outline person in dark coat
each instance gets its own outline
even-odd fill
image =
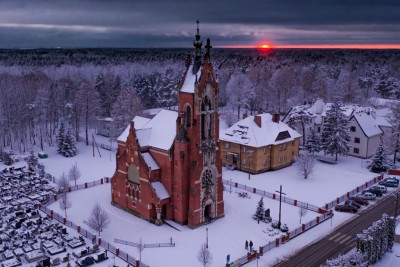
[[[250,251],[252,251],[253,243],[250,239],[249,245],[250,247]]]
[[[248,250],[248,246],[249,244],[247,240],[245,242],[245,249]]]

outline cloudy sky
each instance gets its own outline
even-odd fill
[[[258,46],[263,43],[271,44],[276,47],[327,46],[343,45],[364,46],[373,45],[379,47],[400,47],[400,1],[371,0],[278,0],[274,1],[264,0],[99,0],[58,0],[0,0],[0,48],[73,47],[189,47],[196,28],[195,20],[200,19],[200,32],[203,38],[211,37],[212,45],[222,47],[247,47]]]

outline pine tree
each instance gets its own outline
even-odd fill
[[[13,161],[11,157],[11,154],[7,152],[3,151],[3,160],[4,164],[9,166],[13,164]]]
[[[58,131],[56,138],[57,146],[58,149],[57,150],[59,154],[63,154],[62,153],[64,147],[65,131],[65,122],[63,121],[61,121],[59,126]]]
[[[388,152],[386,147],[384,144],[383,140],[381,138],[381,141],[378,147],[370,165],[369,166],[371,172],[380,173],[380,172],[384,172],[388,170],[390,166],[390,162],[388,158]]]
[[[348,119],[344,113],[344,110],[341,102],[337,98],[332,104],[330,109],[326,112],[325,123],[323,124],[322,141],[322,147],[328,155],[335,155],[335,160],[337,161],[339,155],[346,156],[349,150],[349,144],[350,138],[348,126]]]
[[[71,132],[70,128],[68,128],[65,135],[64,139],[63,146],[61,154],[65,156],[66,157],[74,157],[77,153],[76,142],[72,132]]]
[[[305,146],[305,149],[309,152],[313,154],[316,152],[318,152],[317,153],[321,151],[322,142],[321,137],[322,136],[313,130],[311,130],[311,131],[307,138]]]
[[[262,220],[264,217],[265,211],[264,209],[263,196],[258,203],[257,206],[256,210],[255,217],[257,220]]]
[[[27,159],[27,163],[29,168],[32,169],[37,166],[38,162],[38,159],[32,150],[30,154],[30,155]]]

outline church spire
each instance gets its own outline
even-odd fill
[[[195,49],[194,50],[194,59],[193,70],[193,74],[196,74],[202,64],[202,57],[201,59],[202,53],[202,44],[201,37],[199,31],[199,20],[197,20],[197,32],[195,36],[195,39],[193,43]]]

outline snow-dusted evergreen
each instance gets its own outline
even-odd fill
[[[30,154],[30,155],[27,159],[27,163],[29,168],[32,169],[33,169],[37,166],[38,162],[38,159],[32,150]]]
[[[58,153],[61,154],[62,154],[63,146],[65,137],[66,127],[66,123],[63,121],[61,121],[59,125],[56,137],[57,149]]]
[[[381,141],[374,156],[373,157],[370,165],[369,166],[370,171],[376,173],[385,172],[389,169],[391,165],[390,161],[388,157],[388,152],[386,147],[382,139],[381,140]]]
[[[361,267],[365,267],[369,266],[368,262],[366,259],[365,255],[358,251],[350,251],[349,253],[342,255],[340,255],[336,258],[328,260],[327,261],[323,266],[324,267],[355,267],[353,266]]]
[[[395,217],[390,217],[386,214],[383,214],[381,219],[373,223],[373,225],[356,236],[357,249],[360,253],[364,254],[369,264],[373,264],[380,260],[386,252],[392,250],[395,233]]]
[[[326,113],[325,121],[323,125],[322,140],[322,147],[326,154],[334,156],[337,162],[338,155],[346,156],[349,150],[349,144],[350,138],[348,126],[348,120],[344,113],[343,106],[341,102],[337,97],[331,107]]]
[[[58,153],[66,157],[73,157],[77,154],[76,141],[73,133],[70,128],[68,124],[62,121],[60,124],[58,131],[57,138],[57,142],[58,150],[57,148]]]
[[[262,196],[257,205],[256,212],[254,216],[255,219],[258,220],[263,220],[265,212],[263,198]]]
[[[320,152],[322,148],[322,144],[321,135],[316,132],[317,131],[311,130],[308,136],[306,141],[305,148],[308,152],[313,154],[316,153]]]

